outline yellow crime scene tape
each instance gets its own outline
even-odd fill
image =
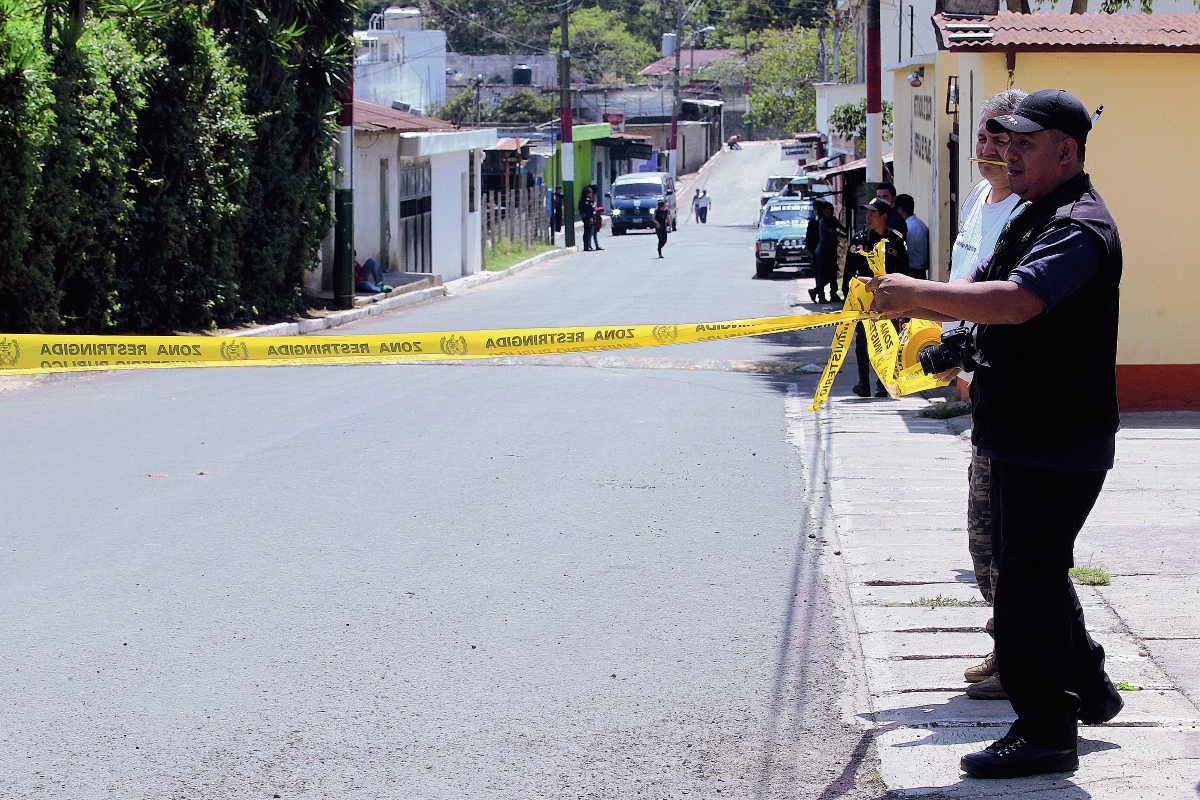
[[[869,359],[874,370],[891,397],[910,394],[948,384],[922,372],[918,357],[920,350],[939,342],[942,330],[939,323],[920,319],[910,319],[898,332],[892,322],[868,313],[873,299],[862,279],[851,280],[843,311],[847,316],[835,329],[830,357],[818,383],[810,410],[817,411],[827,400],[834,381],[843,363],[856,324],[861,322],[865,332]],[[880,240],[871,251],[861,251],[875,276],[886,274],[886,240]]]
[[[609,351],[729,339],[837,325],[833,350],[818,387],[812,410],[824,403],[846,352],[856,322],[866,327],[872,364],[894,397],[938,385],[931,378],[912,371],[918,349],[938,340],[930,337],[937,323],[924,323],[931,329],[907,327],[899,337],[890,322],[877,320],[870,310],[871,298],[861,282],[855,281],[843,311],[684,325],[651,325],[505,329],[401,334],[262,337],[52,335],[32,334],[0,335],[0,376],[129,369],[437,361]],[[883,251],[880,247],[867,255],[869,263],[882,265]]]
[[[261,337],[51,335],[27,334],[0,336],[0,374],[18,374],[123,369],[312,364],[338,364],[410,361],[434,361],[593,352],[711,341],[823,327],[870,317],[869,311],[841,312],[753,319],[686,325],[649,325],[506,329],[399,334]]]

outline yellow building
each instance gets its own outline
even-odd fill
[[[1124,255],[1118,359],[1118,391],[1123,410],[1200,408],[1200,239],[1193,199],[1200,194],[1200,15],[1015,14],[1005,12],[987,16],[936,15],[933,19],[940,51],[890,66],[894,80],[894,183],[917,200],[916,214],[928,222],[931,233],[931,277],[945,281],[961,203],[981,177],[972,161],[978,111],[984,99],[1010,87],[1031,91],[1044,88],[1066,89],[1092,109],[1105,106],[1087,141],[1086,169],[1119,225]]]

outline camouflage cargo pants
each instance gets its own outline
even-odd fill
[[[973,448],[968,473],[969,491],[967,515],[967,528],[970,552],[978,588],[987,604],[992,605],[998,576],[998,565],[993,557],[991,523],[990,482],[990,460],[978,454]]]

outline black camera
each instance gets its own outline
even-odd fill
[[[924,373],[934,375],[953,369],[960,369],[965,372],[972,372],[977,363],[972,359],[976,351],[973,340],[973,329],[961,326],[942,333],[940,344],[928,347],[918,353],[918,358]]]

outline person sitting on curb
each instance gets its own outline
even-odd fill
[[[364,264],[355,262],[355,292],[378,294],[390,291],[391,287],[383,283],[383,274],[375,257],[369,257]]]

